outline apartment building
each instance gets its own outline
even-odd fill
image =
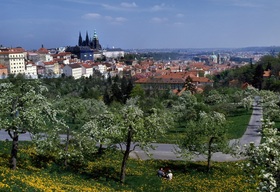
[[[6,50],[8,51],[1,51],[0,54],[0,63],[7,67],[8,71],[8,74],[14,74],[25,73],[25,56],[24,52],[20,52],[11,50]]]
[[[63,69],[63,73],[64,73],[66,77],[71,76],[75,79],[77,79],[81,77],[82,75],[82,67],[78,64],[68,64],[70,65],[65,65]]]

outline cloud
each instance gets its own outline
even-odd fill
[[[175,22],[174,25],[177,26],[183,26],[185,24],[181,22]]]
[[[121,7],[128,8],[134,8],[138,7],[136,3],[135,2],[131,3],[123,2],[121,3]]]
[[[84,15],[83,14],[83,18],[90,19],[98,19],[102,17],[100,14],[96,13],[88,13]]]
[[[258,8],[264,6],[264,2],[266,1],[260,0],[227,0],[229,1],[221,0],[210,0],[210,1],[220,4],[225,4],[231,6],[237,7],[250,8]]]
[[[106,20],[113,24],[121,24],[125,22],[126,20],[127,22],[127,19],[123,17],[116,17],[106,16],[104,17],[105,19]]]
[[[167,18],[163,18],[155,17],[151,19],[151,22],[154,23],[164,23],[168,21],[168,19]]]
[[[184,16],[184,14],[179,13],[175,15],[177,16],[175,17],[179,18],[183,18]]]
[[[127,21],[127,19],[123,17],[116,17],[115,20],[117,22],[123,22]]]
[[[94,5],[98,5],[100,4],[91,1],[85,0],[63,0],[63,1],[75,3],[79,4]]]
[[[128,11],[135,10],[136,7],[137,9],[138,5],[134,2],[131,3],[123,2],[119,5],[114,5],[106,4],[102,4],[102,7],[105,9],[115,11]]]
[[[166,9],[166,7],[164,3],[163,3],[159,5],[154,5],[151,9],[151,11],[157,12],[155,11],[161,11]]]
[[[238,0],[233,0],[232,3],[232,5],[240,7],[253,8],[261,7],[261,4],[259,4],[255,1],[252,1],[248,0],[250,1],[242,0],[244,1]]]
[[[127,19],[123,17],[117,17],[107,16],[103,16],[97,13],[88,13],[84,15],[83,14],[82,18],[87,19],[98,19],[108,21],[111,23],[116,24],[120,24],[125,22],[126,20],[127,22]]]

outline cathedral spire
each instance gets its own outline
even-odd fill
[[[86,41],[85,39],[86,43],[86,46],[89,46],[90,43],[89,40],[88,32],[86,32]]]
[[[97,30],[94,30],[94,34],[93,39],[97,39],[98,41],[98,37],[96,31]]]
[[[81,34],[81,32],[79,32],[79,35],[78,46],[82,46],[83,42]]]

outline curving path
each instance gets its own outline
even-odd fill
[[[156,150],[151,150],[148,152],[152,155],[149,156],[142,150],[138,147],[130,153],[130,157],[139,159],[144,160],[150,159],[173,160],[185,160],[178,156],[180,155],[175,152],[180,149],[174,144],[164,144],[154,143],[153,146],[156,147]],[[249,123],[245,133],[240,139],[230,141],[230,145],[236,142],[238,142],[241,148],[244,144],[248,144],[252,142],[259,146],[261,140],[261,136],[259,132],[261,127],[262,109],[261,107],[257,105],[257,102],[254,102],[253,107],[253,112]],[[225,154],[218,152],[219,153],[214,153],[212,157],[212,161],[235,161],[240,159],[234,157],[229,154]],[[5,130],[0,130],[0,140],[7,140],[11,141],[11,139]],[[31,141],[30,133],[20,134],[19,139],[21,141]],[[200,155],[193,157],[193,161],[206,161],[205,156]],[[65,137],[65,135],[61,135],[61,137]]]
[[[261,138],[260,130],[261,128],[262,108],[258,105],[256,101],[253,104],[253,111],[251,116],[250,121],[244,134],[240,139],[235,140],[231,140],[230,143],[231,144],[238,142],[238,143],[241,149],[245,144],[247,145],[252,142],[257,146],[260,144]],[[130,157],[145,160],[153,158],[153,159],[170,160],[184,160],[183,158],[179,157],[179,156],[176,152],[176,150],[180,149],[174,144],[153,144],[156,148],[156,150],[150,150],[149,152],[152,156],[150,157],[142,150],[140,148],[136,148],[132,153],[131,151]],[[218,153],[214,153],[212,157],[212,161],[222,162],[227,161],[236,161],[242,159],[240,158],[236,158],[229,154],[224,154],[220,152],[216,152]],[[199,156],[194,156],[192,160],[195,161],[207,161],[206,157],[202,155],[197,155]]]

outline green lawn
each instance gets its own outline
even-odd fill
[[[246,111],[248,110],[240,109],[235,114],[228,117],[227,116],[228,123],[228,128],[229,138],[232,139],[237,139],[242,137],[242,136],[246,130],[250,120],[252,114],[252,110]]]
[[[250,120],[252,114],[252,110],[248,111],[242,108],[238,108],[236,112],[232,113],[231,115],[227,117],[228,125],[227,123],[228,135],[229,139],[236,139],[241,138],[244,133],[246,130]],[[170,129],[164,137],[157,140],[157,142],[162,143],[177,143],[177,141],[183,138],[186,132],[186,123],[180,123],[182,124],[178,125],[174,128]]]
[[[163,192],[186,191],[212,192],[219,191],[256,191],[257,181],[252,181],[240,166],[241,162],[221,163],[213,163],[211,171],[207,174],[206,169],[206,162],[200,162],[170,161],[156,160],[140,161],[142,160],[129,159],[127,166],[126,180],[124,184],[119,184],[119,175],[122,155],[117,151],[113,152],[109,151],[102,156],[95,156],[82,167],[78,169],[70,168],[66,169],[51,161],[46,161],[39,163],[33,147],[25,143],[20,142],[20,151],[18,161],[18,169],[14,171],[10,170],[8,166],[9,156],[10,142],[0,142],[0,191],[69,191],[73,192],[84,191],[129,191],[134,192],[143,191],[156,192],[165,191]],[[168,181],[157,177],[156,172],[159,167],[169,167],[173,172],[174,177],[172,181]]]

